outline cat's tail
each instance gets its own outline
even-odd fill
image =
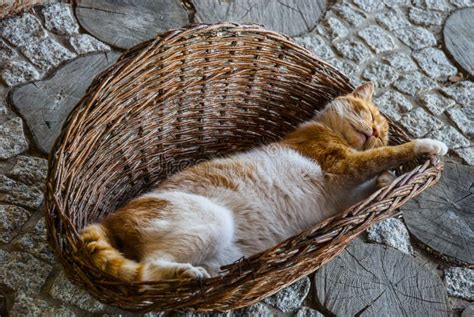
[[[87,249],[90,253],[95,266],[102,270],[119,279],[127,282],[140,281],[142,280],[144,265],[127,258],[117,249],[113,245],[106,229],[101,224],[94,224],[86,227],[81,233],[81,237]]]

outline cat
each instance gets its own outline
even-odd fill
[[[224,158],[215,159],[193,166],[171,176],[150,191],[132,200],[97,224],[88,225],[80,234],[97,267],[124,281],[146,281],[176,279],[199,279],[218,275],[221,266],[262,251],[338,213],[369,196],[379,187],[389,184],[393,179],[385,172],[420,155],[444,155],[449,150],[444,143],[430,139],[419,139],[395,146],[388,146],[388,124],[372,101],[374,87],[372,83],[364,83],[349,94],[336,98],[310,120],[302,124],[279,141]]]

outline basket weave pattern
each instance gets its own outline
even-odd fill
[[[128,51],[118,62],[98,77],[68,119],[50,157],[46,202],[46,216],[49,241],[70,279],[86,288],[97,299],[126,310],[141,312],[186,308],[201,310],[226,310],[239,308],[256,302],[312,272],[342,251],[347,244],[373,223],[393,215],[398,207],[431,185],[439,179],[442,164],[434,160],[410,162],[400,169],[401,176],[393,183],[347,211],[342,215],[328,220],[259,254],[225,267],[225,275],[201,281],[150,282],[146,291],[141,290],[144,283],[125,283],[107,275],[94,267],[78,236],[80,229],[108,214],[124,203],[171,174],[199,161],[248,149],[280,138],[301,122],[308,119],[331,99],[350,92],[353,88],[345,76],[284,36],[257,26],[223,23],[214,25],[199,25],[165,33]],[[391,123],[391,144],[399,144],[409,140],[405,133]]]

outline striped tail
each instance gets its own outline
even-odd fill
[[[121,280],[129,282],[142,280],[144,266],[138,262],[128,259],[118,250],[112,245],[111,240],[108,236],[107,231],[101,224],[94,224],[86,227],[81,233],[81,237],[92,257],[94,264],[100,269]]]

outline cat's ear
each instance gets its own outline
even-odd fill
[[[362,99],[370,101],[372,99],[374,92],[374,84],[371,82],[367,82],[357,87],[352,93],[354,96]]]

